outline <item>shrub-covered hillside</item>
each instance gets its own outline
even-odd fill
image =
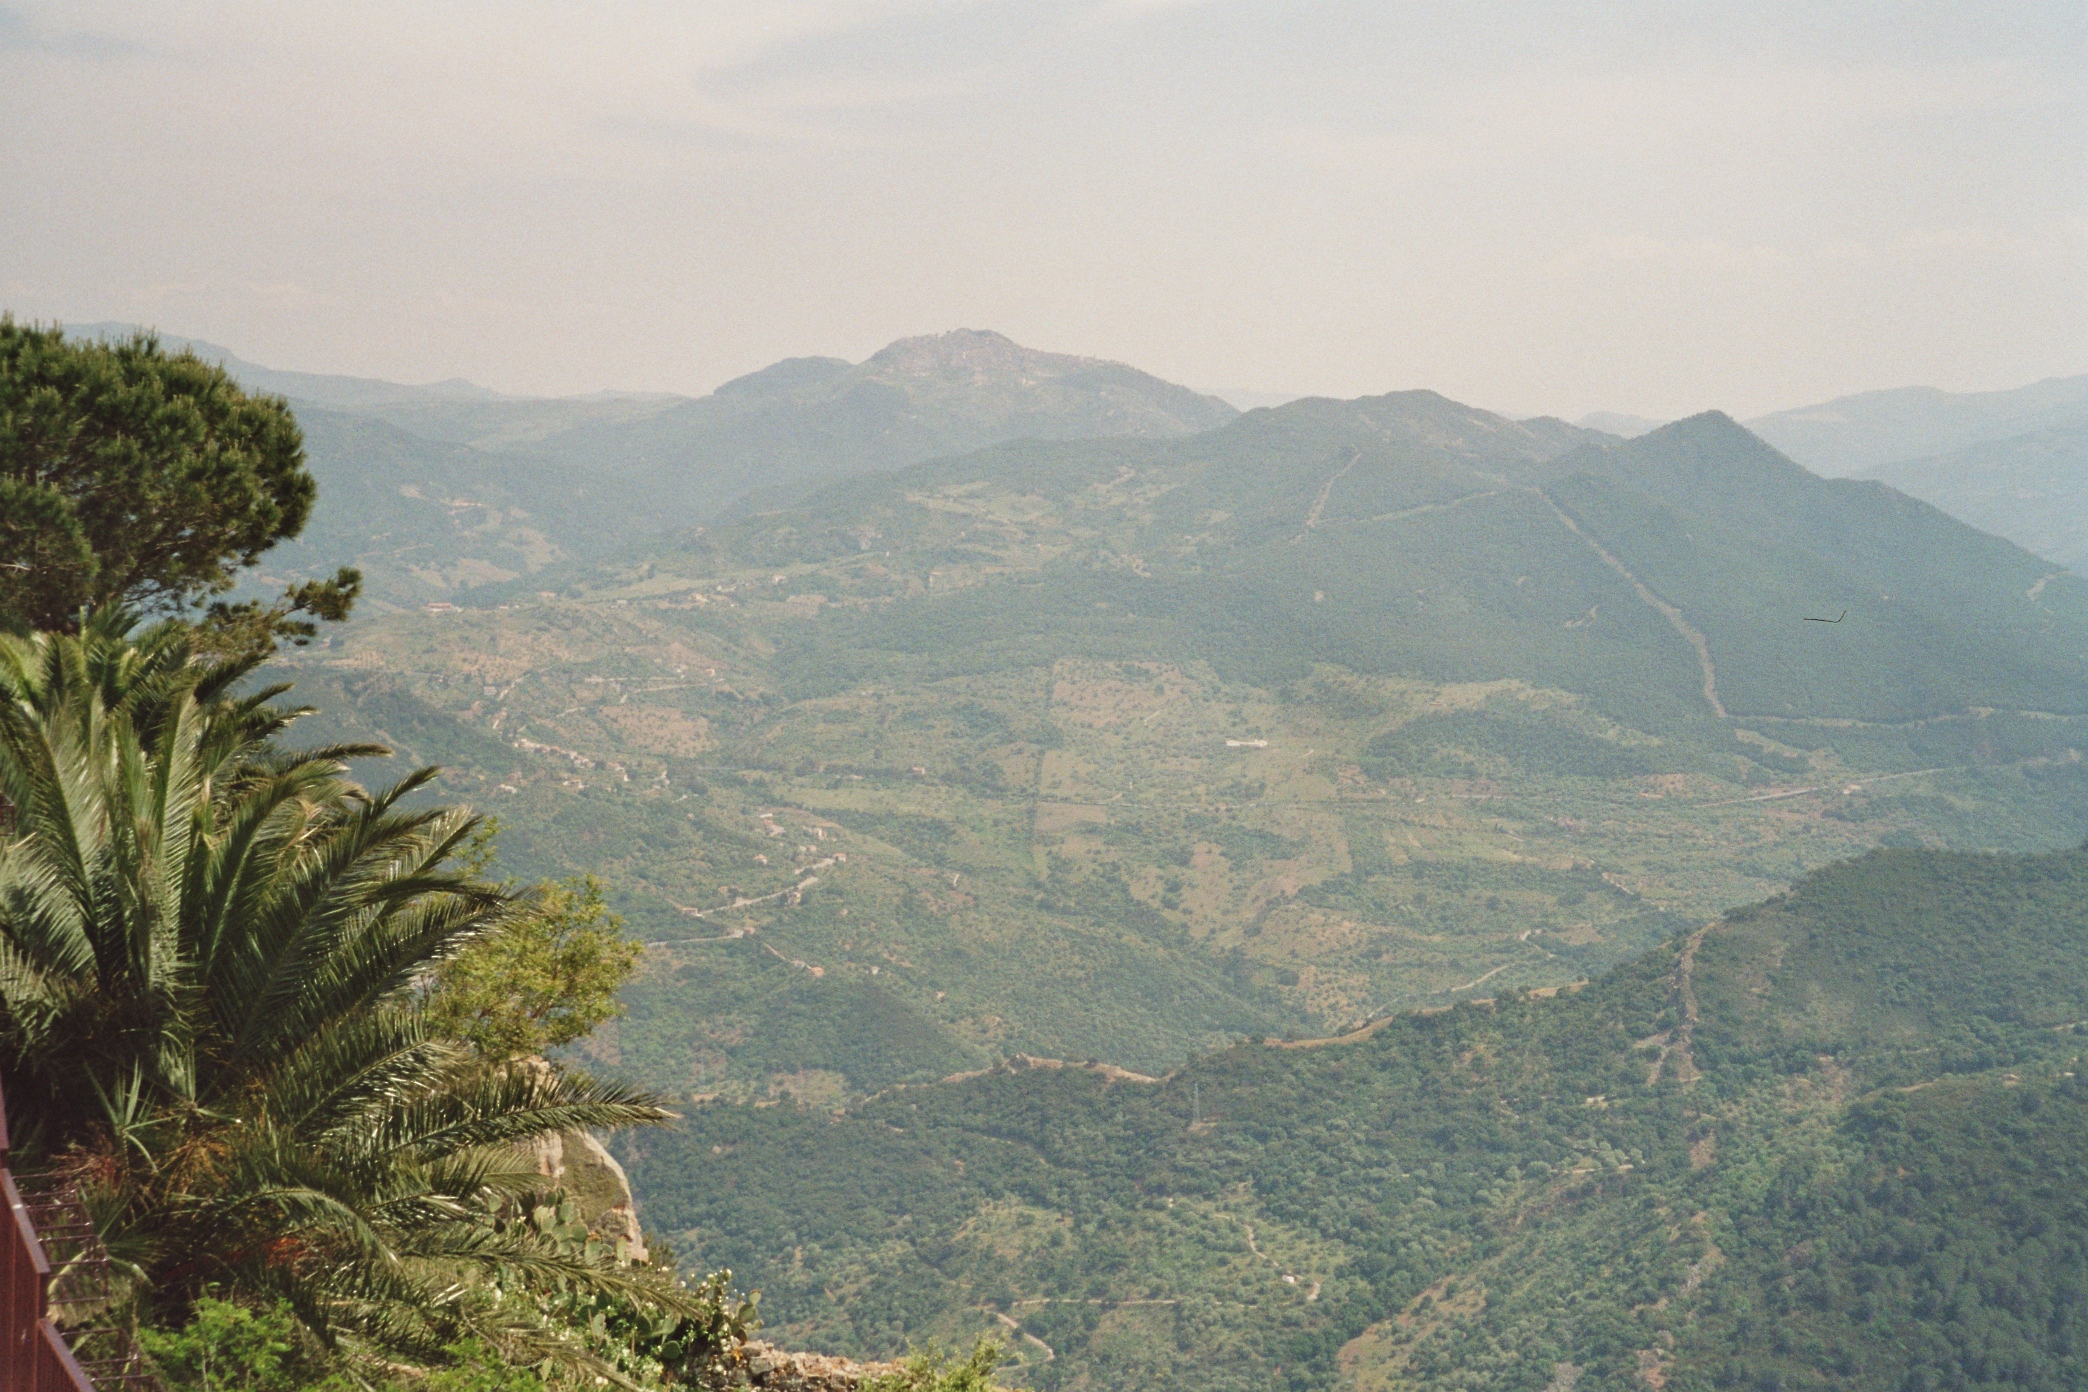
[[[1354,1036],[1303,1046],[1244,1042],[1154,1083],[1088,1067],[1019,1061],[977,1077],[889,1091],[843,1113],[790,1106],[709,1106],[674,1131],[633,1139],[627,1156],[649,1220],[710,1262],[730,1262],[765,1290],[764,1311],[794,1339],[862,1352],[1015,1325],[1032,1387],[1627,1389],[1656,1376],[1669,1388],[2079,1387],[2087,1373],[2088,1200],[2082,1199],[2088,1092],[2074,1072],[2088,1018],[2088,850],[2018,858],[1886,850],[1815,873],[1786,895],[1695,932],[1574,992],[1519,994],[1391,1019]]]

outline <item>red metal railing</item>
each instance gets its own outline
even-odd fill
[[[8,1146],[4,1101],[0,1098],[0,1196],[8,1209],[0,1239],[0,1392],[96,1392],[96,1384],[80,1366],[59,1330],[48,1317],[52,1268],[31,1214],[11,1173],[5,1166]]]
[[[27,1392],[96,1392],[96,1384],[81,1367],[59,1331],[48,1319],[41,1319],[36,1326],[36,1349]]]

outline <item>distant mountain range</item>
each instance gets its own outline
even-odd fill
[[[232,350],[209,341],[155,330],[162,344],[172,350],[185,349],[206,360],[220,363],[248,390],[284,396],[298,402],[351,411],[415,401],[494,401],[515,399],[459,378],[420,386],[346,375],[309,373],[271,368],[241,359]],[[65,333],[73,337],[121,341],[140,331],[142,326],[123,321],[64,324]]]
[[[1716,412],[1625,440],[1544,418],[1519,422],[1419,390],[1349,401],[1306,399],[1176,437],[1022,440],[830,482],[787,506],[745,510],[459,592],[459,613],[371,615],[294,660],[301,696],[327,711],[333,737],[384,741],[453,771],[452,795],[499,809],[517,874],[610,877],[628,922],[663,945],[616,1034],[619,1062],[665,1085],[762,1088],[803,1069],[839,1097],[984,1062],[993,1050],[1095,1058],[1150,1072],[1229,1034],[1330,1025],[1479,986],[1552,985],[1626,958],[1686,923],[1883,840],[1974,849],[2040,848],[2088,836],[2088,582],[1876,481],[1818,478]]]
[[[1820,474],[1877,479],[2078,572],[2088,565],[2088,411],[2088,375],[2048,379],[2010,392],[1950,393],[1919,387],[1866,393],[1751,420],[1748,427],[1796,461]]]
[[[1709,412],[1627,441],[1544,417],[1518,423],[1427,391],[1343,401],[1315,398],[1244,414],[1218,430],[1168,441],[1020,443],[832,486],[797,506],[705,535],[706,565],[739,555],[802,565],[857,549],[860,534],[909,551],[942,547],[947,574],[1022,575],[1036,551],[1087,558],[1062,583],[1018,604],[988,583],[945,606],[945,625],[978,603],[995,607],[977,643],[1060,643],[1095,626],[1098,601],[1111,617],[1171,614],[1198,627],[1221,669],[1266,684],[1325,660],[1353,669],[1475,681],[1507,676],[1597,694],[1615,710],[1694,710],[1724,718],[1909,720],[1972,707],[2088,710],[2088,581],[2047,579],[2054,567],[1875,481],[1823,479],[1797,466],[1726,416]],[[914,501],[954,489],[972,499],[949,518]],[[633,551],[679,569],[671,548]],[[822,667],[839,681],[850,667],[837,656]],[[1016,522],[1027,505],[1056,520]]]
[[[1579,418],[1576,422],[1581,427],[1598,430],[1625,438],[1632,438],[1649,432],[1667,422],[1657,419],[1624,413],[1606,412],[1590,413]]]
[[[2006,537],[2054,563],[2088,575],[2088,417],[2070,424],[1971,445],[1945,454],[1878,465],[1862,471],[1861,477],[1876,479],[1929,502],[1974,525]]]
[[[1118,363],[1027,349],[994,332],[958,331],[897,341],[859,365],[832,358],[790,359],[727,383],[705,398],[610,393],[553,399],[507,397],[460,380],[419,387],[359,378],[278,371],[246,362],[217,345],[167,335],[164,341],[222,362],[249,388],[284,395],[298,407],[322,501],[304,536],[269,555],[274,578],[323,572],[343,562],[362,565],[377,601],[405,605],[452,596],[460,588],[532,572],[551,560],[599,554],[642,534],[712,519],[737,500],[772,506],[827,481],[1019,438],[1170,437],[1198,433],[1235,417],[1232,406]],[[74,334],[103,337],[128,335],[129,324],[69,325]]]
[[[725,384],[707,397],[614,393],[555,399],[510,397],[459,379],[422,386],[264,368],[203,340],[166,339],[225,363],[243,383],[297,402],[323,501],[304,537],[270,555],[268,582],[360,563],[378,603],[413,605],[528,574],[557,561],[608,555],[636,535],[716,520],[730,512],[787,506],[827,482],[1019,439],[1183,438],[1221,426],[1239,414],[1231,404],[1114,362],[1027,349],[996,333],[964,330],[897,341],[858,365],[831,358],[788,359]],[[2065,566],[2088,564],[2088,472],[2079,443],[2088,424],[2088,376],[2052,379],[2013,391],[1954,394],[1921,387],[1866,393],[1751,419],[1748,429],[1817,475],[1876,478]],[[1612,437],[1641,437],[1660,422],[1620,413],[1594,413],[1579,424]],[[131,325],[69,325],[77,334],[119,336]]]
[[[1882,467],[1898,461],[1933,456],[2064,425],[2088,422],[2088,375],[2049,379],[2015,390],[1955,394],[1922,386],[1862,393],[1751,419],[1747,427],[1797,462],[1824,476],[1872,476]]]

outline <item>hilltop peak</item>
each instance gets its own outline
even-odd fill
[[[1711,409],[1666,423],[1646,432],[1646,436],[1697,437],[1730,432],[1752,435],[1728,414],[1720,410]]]
[[[842,359],[826,357],[798,357],[784,359],[766,367],[733,379],[715,388],[715,395],[725,397],[762,398],[785,395],[798,389],[823,385],[851,370],[851,365]]]
[[[975,380],[1012,376],[1059,376],[1081,368],[1122,366],[1100,359],[1030,349],[995,331],[960,328],[942,333],[898,339],[866,360],[859,369],[867,375],[882,377],[912,377],[969,373]]]
[[[1628,440],[1603,439],[1563,453],[1546,464],[1542,477],[1556,481],[1582,472],[1645,484],[1650,478],[1663,478],[1671,486],[1722,489],[1748,477],[1754,489],[1798,487],[1812,475],[1723,411],[1710,410],[1665,424]]]
[[[1808,473],[1759,436],[1721,410],[1710,410],[1666,424],[1613,448],[1621,456],[1707,461],[1714,457],[1727,469],[1742,461],[1798,476]]]
[[[852,395],[864,389],[896,391],[895,408],[914,413],[933,412],[947,420],[995,421],[988,438],[1164,437],[1197,433],[1224,424],[1239,414],[1227,404],[1114,360],[1032,350],[993,330],[959,329],[897,340],[833,381],[831,391]],[[938,452],[952,452],[986,442],[945,432],[946,442]]]

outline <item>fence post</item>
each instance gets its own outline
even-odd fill
[[[0,1198],[6,1203],[5,1230],[0,1239],[5,1248],[4,1290],[0,1290],[0,1335],[5,1341],[5,1385],[9,1387],[38,1388],[39,1357],[37,1350],[38,1326],[43,1325],[50,1268],[10,1171],[0,1167]]]

